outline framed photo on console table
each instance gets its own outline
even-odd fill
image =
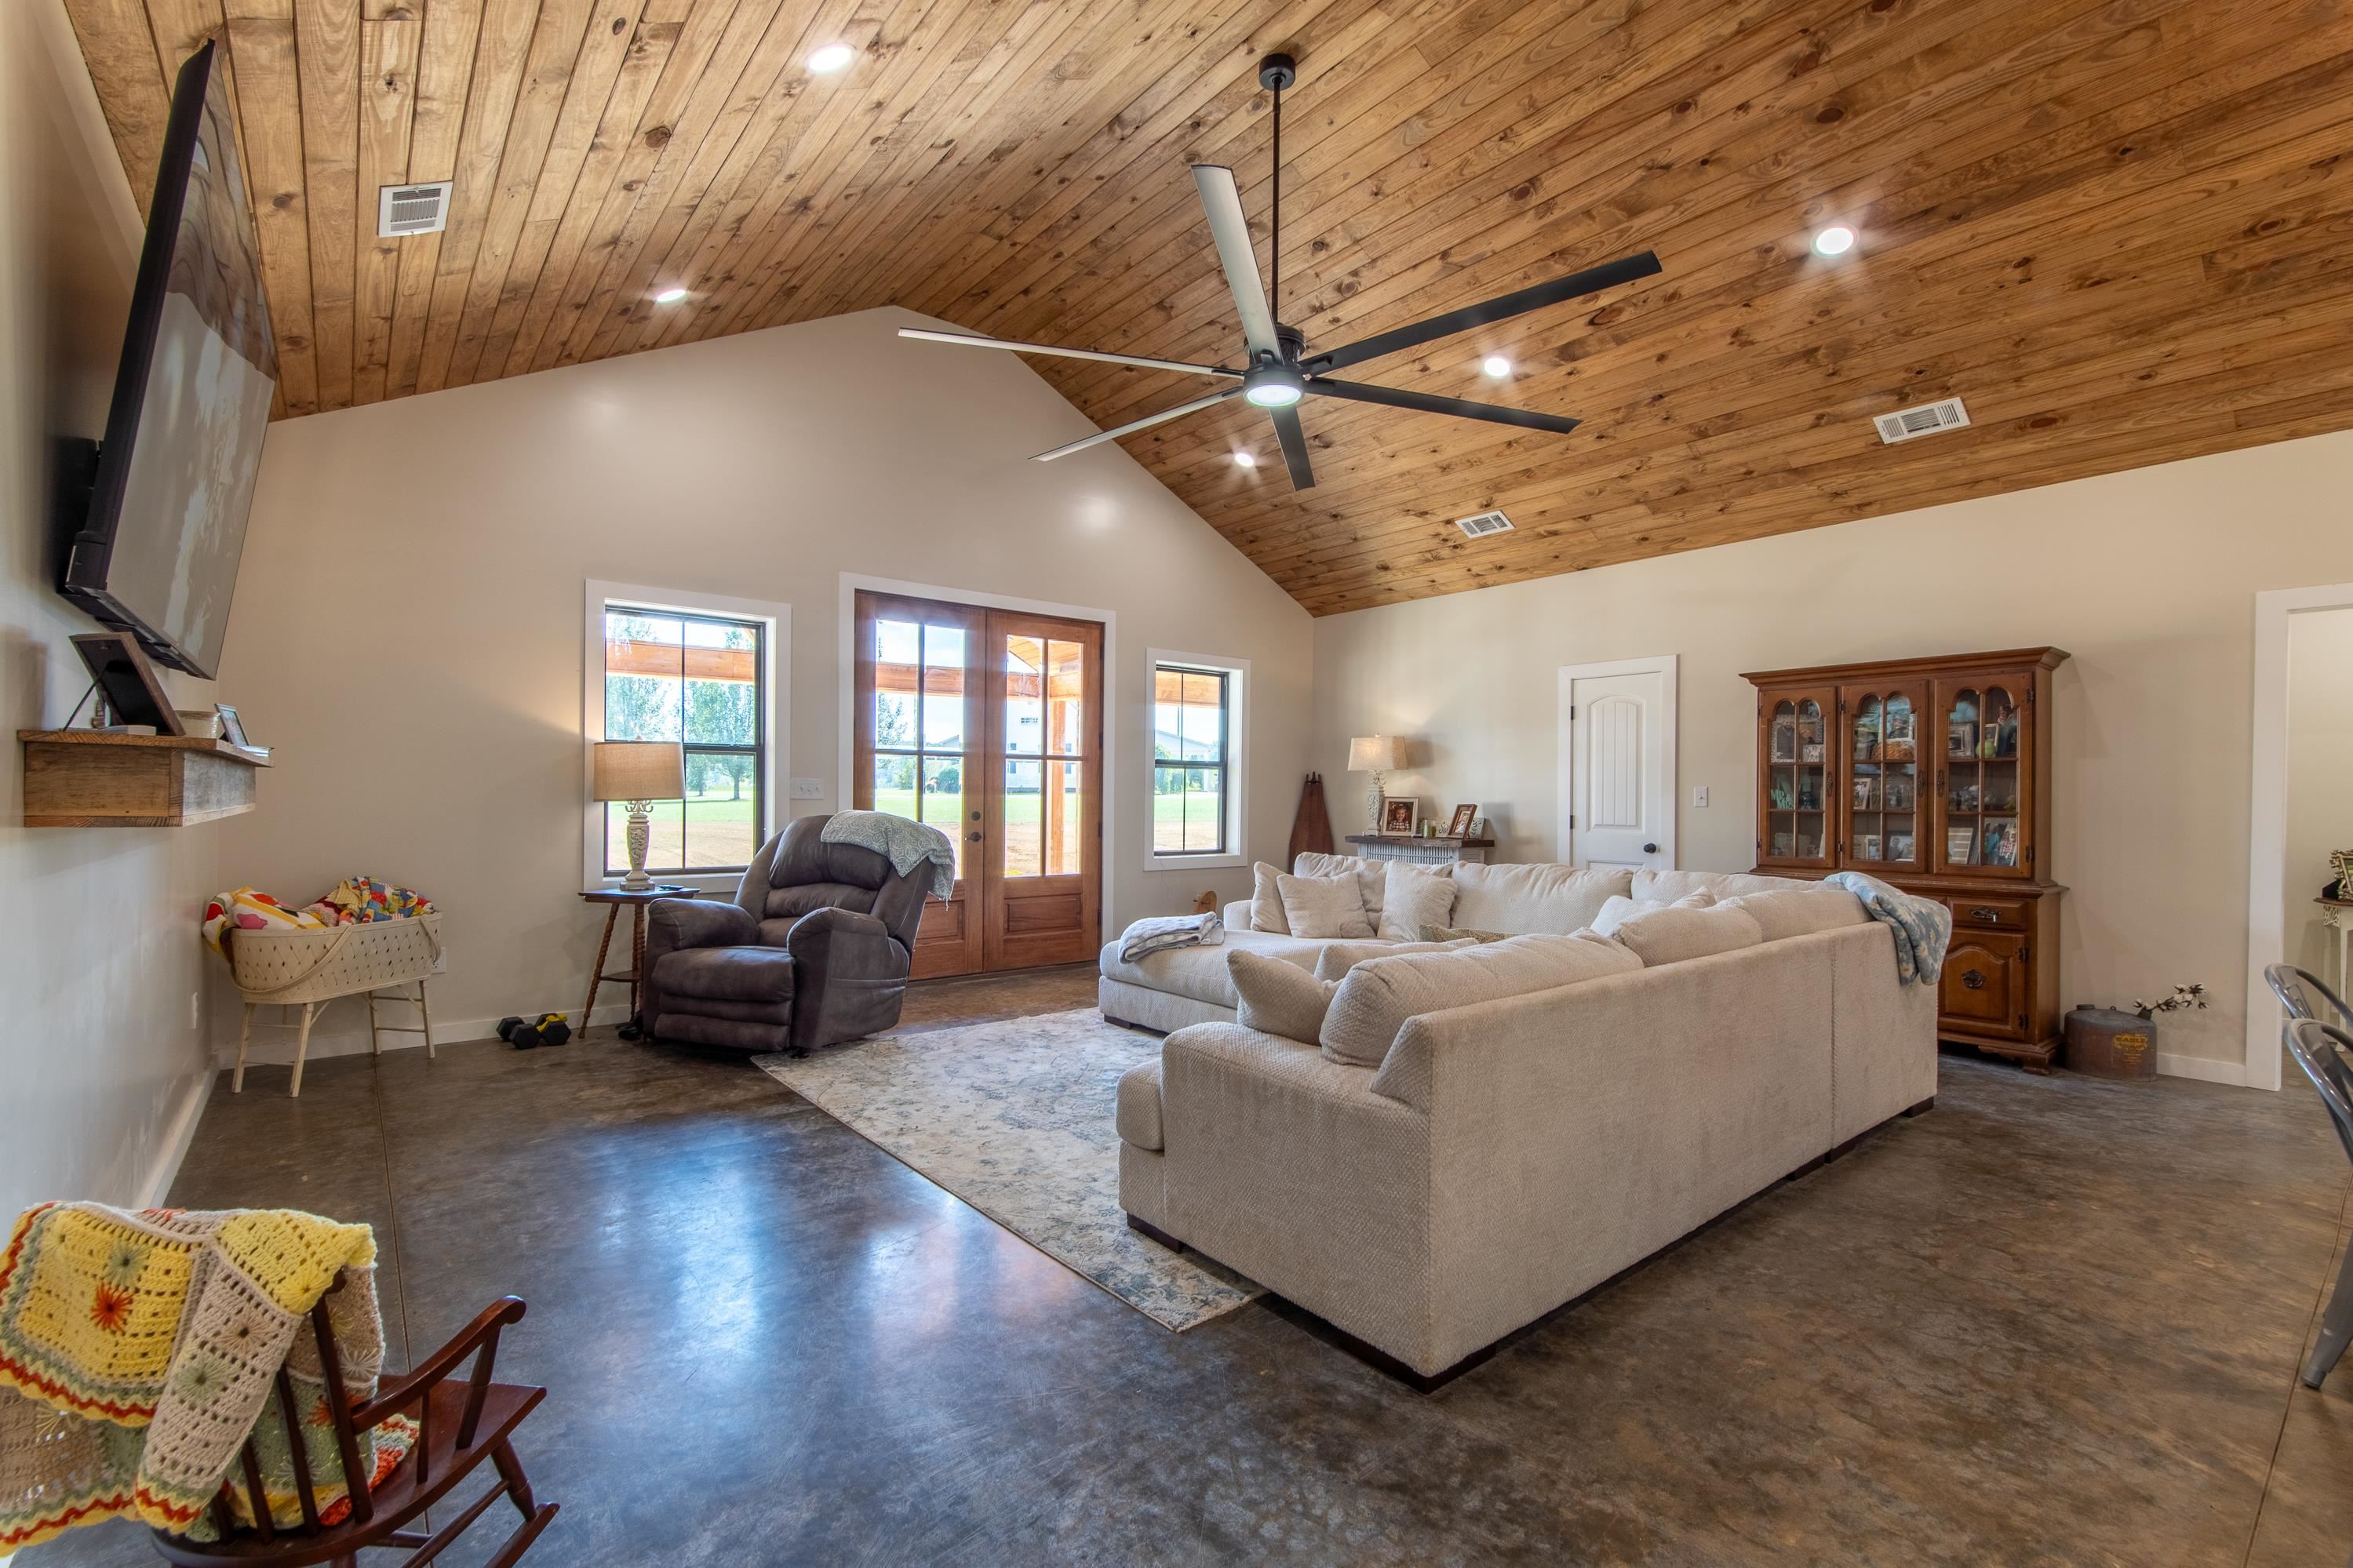
[[[1419,797],[1397,796],[1384,796],[1380,830],[1384,835],[1412,836],[1417,831]]]
[[[1475,803],[1456,805],[1446,833],[1450,837],[1465,838],[1474,837],[1473,829],[1477,819],[1477,806]]]

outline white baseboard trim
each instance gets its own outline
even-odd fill
[[[2248,1081],[2245,1064],[2241,1061],[2171,1054],[2160,1052],[2158,1057],[2157,1068],[2158,1074],[2245,1088]]]
[[[132,1208],[163,1207],[191,1143],[216,1082],[216,1073],[208,1070],[197,1074],[194,1082],[184,1091],[162,1146],[141,1184]],[[0,1556],[0,1568],[4,1568],[7,1559]]]
[[[257,1016],[248,1059],[249,1065],[291,1065],[298,1025],[281,1025]],[[344,1026],[331,1031],[314,1023],[306,1059],[313,1063],[324,1058],[367,1054],[371,1040],[363,1022],[357,1028]],[[496,1038],[497,1017],[448,1020],[436,1016],[432,1040],[438,1045]],[[590,1020],[590,1026],[625,1022],[630,1014],[628,1002],[601,1005]],[[227,1038],[216,1047],[214,1058],[216,1068],[234,1068],[237,1047],[232,1025]],[[385,1032],[385,1050],[420,1048],[425,1041],[417,1034]],[[578,1029],[580,1026],[575,1011],[566,1008],[544,1007],[520,1013],[528,1017],[549,1012],[564,1012]]]

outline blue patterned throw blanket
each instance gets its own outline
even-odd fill
[[[932,863],[931,895],[944,900],[951,896],[955,880],[954,852],[950,840],[941,829],[890,814],[854,810],[833,814],[820,830],[820,842],[850,844],[884,856],[902,877],[927,859]]]
[[[1824,884],[1840,887],[1856,895],[1873,919],[1889,926],[1894,932],[1900,982],[1905,984],[1937,983],[1952,931],[1951,912],[1943,903],[1903,892],[1883,882],[1859,872],[1837,872],[1823,879]]]
[[[1224,934],[1221,916],[1214,910],[1203,914],[1149,918],[1132,922],[1122,937],[1121,960],[1132,963],[1155,952],[1195,945],[1221,945]]]

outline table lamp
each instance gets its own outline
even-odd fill
[[[625,802],[628,805],[626,837],[629,870],[618,885],[624,891],[641,892],[654,886],[644,869],[649,847],[651,803],[658,800],[681,800],[684,796],[682,747],[676,742],[597,742],[593,756],[592,799],[597,802]]]
[[[1382,735],[1354,737],[1350,743],[1348,771],[1369,772],[1373,777],[1366,799],[1371,833],[1380,834],[1386,772],[1407,767],[1406,744],[1402,738]]]

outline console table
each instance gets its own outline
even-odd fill
[[[2337,961],[2334,983],[2340,996],[2345,995],[2348,988],[2348,970],[2353,970],[2353,900],[2318,897],[2313,901],[2323,908],[2320,918],[2323,927],[2333,931],[2337,941]]]
[[[1345,837],[1360,858],[1379,860],[1399,860],[1418,864],[1486,863],[1496,843],[1492,837],[1479,838],[1449,836],[1423,837],[1416,835],[1360,834]]]

